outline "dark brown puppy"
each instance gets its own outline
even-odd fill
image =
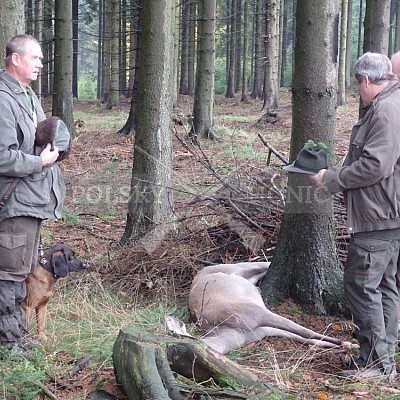
[[[53,296],[55,291],[55,284],[58,278],[66,277],[71,272],[77,272],[86,268],[83,262],[76,257],[74,251],[68,246],[62,244],[58,244],[53,246],[45,252],[43,257],[39,257],[35,270],[26,278],[27,295],[22,305],[26,315],[27,323],[29,322],[33,310],[36,309],[36,316],[38,339],[46,343],[47,339],[45,333],[45,325],[46,321],[47,305],[49,301]]]
[[[59,123],[65,125],[60,118],[56,116],[51,116],[39,122],[37,125],[35,136],[35,145],[44,148],[47,144],[51,143],[51,151],[55,150],[54,149],[54,142]],[[71,150],[71,140],[69,143],[68,149],[61,151],[56,161],[62,161],[68,157]]]

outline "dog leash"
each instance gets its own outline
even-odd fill
[[[9,199],[11,195],[14,190],[20,179],[19,177],[15,178],[13,180],[6,190],[0,201],[0,211],[1,211]]]
[[[38,253],[41,258],[44,258],[44,249],[43,242],[41,236],[40,236],[39,240]]]

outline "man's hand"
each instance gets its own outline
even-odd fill
[[[323,185],[323,176],[326,170],[327,169],[321,169],[317,174],[310,176],[310,178],[314,184],[317,188],[321,188]]]
[[[52,149],[51,151],[51,145],[50,143],[46,145],[46,146],[41,153],[40,156],[42,160],[42,165],[45,166],[52,164],[56,161],[59,155],[59,152],[57,147],[54,147],[53,151]]]

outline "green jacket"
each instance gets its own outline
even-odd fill
[[[348,232],[353,233],[396,228],[400,227],[400,95],[399,82],[395,79],[389,83],[383,91],[379,93],[371,103],[363,116],[354,126],[351,133],[349,150],[343,165],[335,171],[328,170],[324,173],[323,183],[332,194],[343,190],[346,200]]]
[[[0,213],[0,221],[14,216],[30,216],[42,219],[60,218],[65,196],[65,186],[58,163],[43,167],[39,156],[41,149],[33,149],[36,129],[27,94],[18,81],[3,71],[0,71],[0,200],[15,176],[21,178],[10,198]],[[66,129],[57,133],[54,144],[62,151],[67,149],[70,136]],[[35,93],[29,88],[38,121],[45,120],[46,116]]]

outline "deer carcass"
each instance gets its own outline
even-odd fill
[[[189,294],[188,304],[189,312],[206,334],[203,339],[206,344],[218,352],[223,354],[268,336],[275,336],[289,338],[300,342],[329,348],[352,347],[353,345],[335,338],[315,332],[300,325],[267,309],[256,285],[261,278],[265,275],[270,264],[269,262],[243,262],[235,264],[221,264],[206,267],[197,273],[193,280]]]

